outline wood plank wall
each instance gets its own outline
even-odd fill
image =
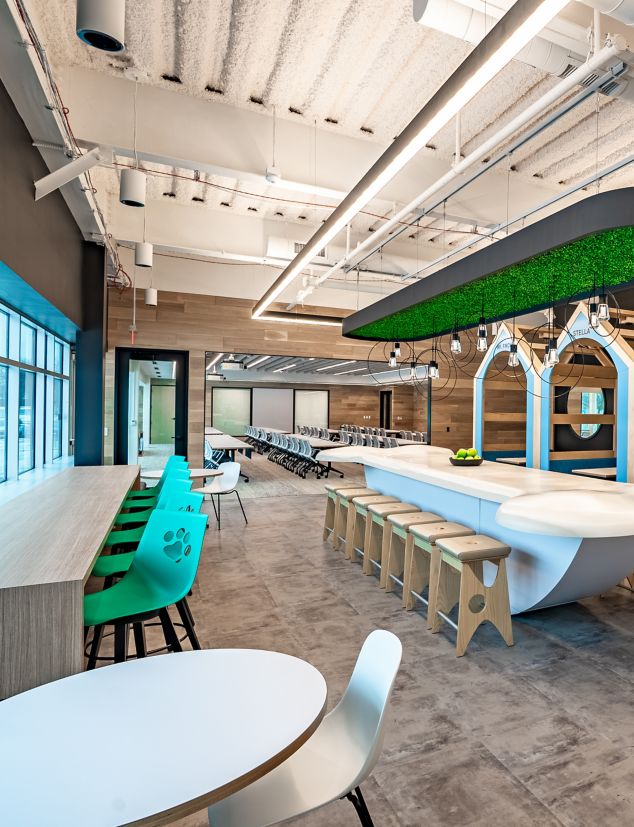
[[[137,333],[135,347],[184,350],[189,352],[189,417],[188,456],[194,465],[202,462],[205,415],[205,351],[244,352],[271,355],[291,355],[366,360],[371,343],[342,338],[337,328],[255,321],[251,319],[252,301],[195,294],[160,291],[157,308],[144,306],[142,291],[137,296]],[[433,406],[433,444],[453,448],[470,445],[472,440],[472,415],[473,381],[459,376],[451,393],[439,391]],[[105,379],[105,424],[104,451],[106,462],[113,462],[114,393],[114,351],[116,347],[130,347],[129,327],[132,317],[132,291],[108,290],[108,332]],[[375,426],[379,425],[379,387],[357,389],[351,394],[351,386],[338,387],[331,395],[330,419],[334,427],[345,421]],[[426,400],[417,392],[408,387],[393,387],[393,428],[426,430]]]
[[[484,425],[483,430],[483,451],[513,451],[523,454],[526,450],[526,392],[511,374],[507,365],[508,353],[500,353],[493,359],[484,381],[483,402]]]

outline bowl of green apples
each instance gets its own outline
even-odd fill
[[[472,467],[481,465],[484,459],[480,456],[475,448],[464,449],[462,448],[449,457],[451,464],[458,467]]]

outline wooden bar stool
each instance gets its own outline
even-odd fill
[[[392,591],[395,582],[403,587],[403,579],[405,567],[405,550],[410,526],[442,522],[444,518],[432,512],[418,511],[413,513],[393,514],[388,515],[388,522],[389,540],[387,546],[387,557],[383,554],[380,582],[380,586],[388,592]]]
[[[412,610],[417,599],[428,606],[427,621],[427,628],[431,627],[433,593],[431,588],[434,572],[439,567],[440,553],[436,544],[438,538],[474,535],[475,531],[455,522],[442,521],[441,522],[418,525],[414,525],[410,527],[405,549],[403,588],[403,605],[406,610]],[[422,593],[426,586],[429,586],[428,599],[423,598]]]
[[[431,628],[432,632],[438,632],[441,619],[448,620],[446,615],[458,601],[459,607],[458,624],[449,623],[457,629],[456,656],[463,656],[473,635],[482,622],[488,620],[496,627],[509,647],[513,645],[512,629],[505,558],[510,554],[510,547],[491,537],[479,534],[474,536],[448,537],[438,538],[437,546],[440,551],[440,565],[430,585],[430,592],[438,593]],[[483,578],[483,562],[488,562],[498,567],[492,586],[485,586]],[[449,587],[445,586],[451,580],[455,582]],[[456,597],[456,580],[459,590]]]
[[[420,511],[416,506],[402,502],[393,503],[375,503],[368,506],[368,517],[366,518],[365,529],[363,565],[363,573],[370,576],[377,567],[381,572],[383,562],[387,557],[390,534],[390,524],[387,518],[391,515],[406,514]]]
[[[338,549],[340,544],[339,540],[345,537],[345,519],[342,519],[342,496],[345,502],[343,508],[347,509],[349,497],[355,495],[367,495],[379,493],[371,489],[360,485],[354,486],[337,483],[327,483],[325,487],[327,494],[326,508],[323,533],[323,542],[330,538],[333,544],[333,548]]]
[[[369,505],[381,503],[395,503],[399,501],[393,496],[375,494],[371,495],[353,496],[347,510],[347,517],[345,547],[345,556],[353,562],[356,558],[356,553],[364,553],[365,533],[365,526],[367,515],[367,509]]]

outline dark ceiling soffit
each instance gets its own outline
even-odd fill
[[[505,268],[598,232],[634,225],[634,187],[629,187],[590,196],[444,268],[421,280],[345,318],[343,322],[342,335],[349,338],[366,339],[353,333],[358,329],[462,286],[487,277]]]

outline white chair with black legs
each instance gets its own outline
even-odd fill
[[[354,806],[362,827],[374,827],[360,788],[377,763],[382,747],[387,708],[395,678],[401,661],[402,649],[399,639],[393,633],[377,629],[369,635],[363,645],[346,691],[336,707],[327,715],[311,738],[287,760],[257,781],[235,794],[209,807],[208,811],[210,827],[267,827],[312,811],[340,799],[347,798]]]
[[[223,472],[221,476],[215,477],[209,485],[195,490],[204,495],[210,495],[211,502],[215,513],[218,530],[221,530],[220,496],[235,493],[239,503],[246,525],[248,522],[241,499],[236,487],[240,476],[240,464],[235,462],[225,462],[220,467]],[[217,506],[214,500],[214,496],[217,496]]]

